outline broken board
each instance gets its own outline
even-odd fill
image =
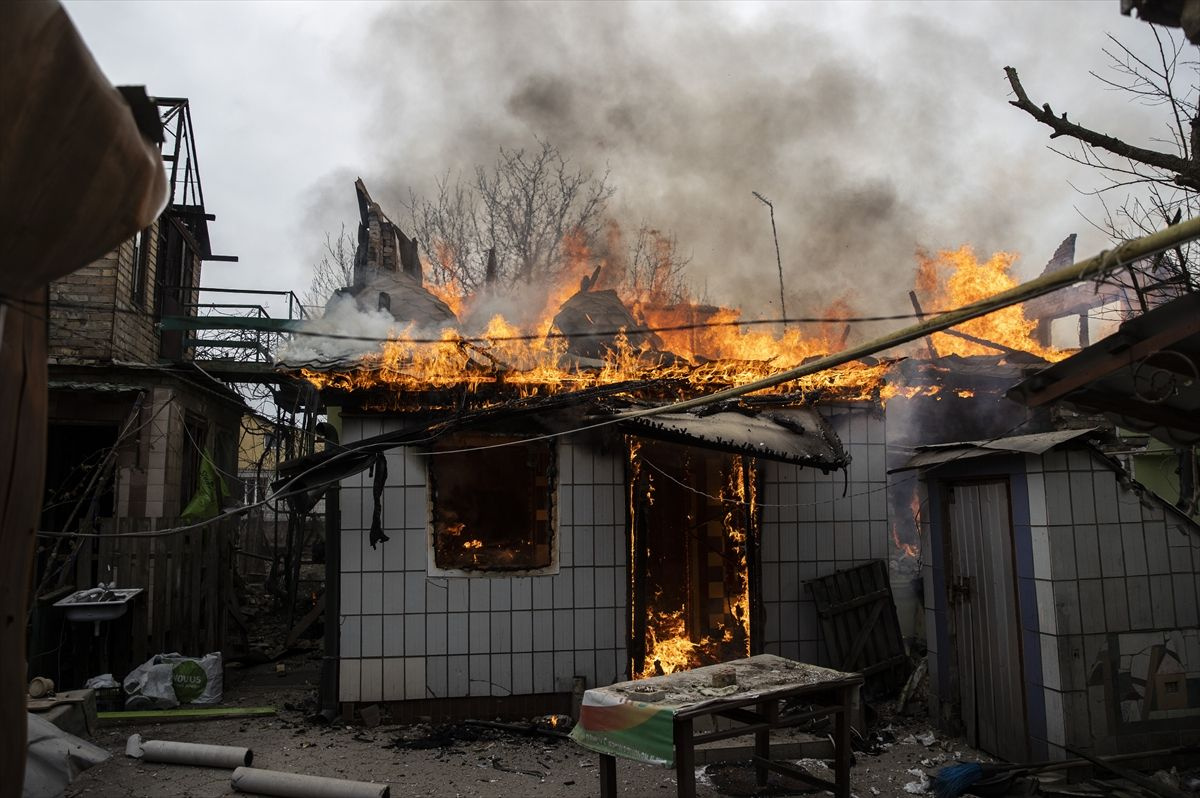
[[[889,580],[887,565],[884,560],[874,560],[862,565],[832,573],[805,583],[815,602],[830,663],[840,671],[862,673],[865,678],[864,695],[871,699],[894,696],[904,685],[910,669]]]

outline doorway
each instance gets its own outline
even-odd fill
[[[630,672],[636,679],[748,656],[751,651],[751,590],[756,534],[755,504],[756,480],[754,460],[744,456],[631,437],[628,441],[630,469],[631,579]]]
[[[969,744],[1010,761],[1028,761],[1029,755],[1020,635],[1020,619],[1017,603],[1009,480],[1003,479],[948,483],[946,493],[947,599],[950,616],[961,716]]]

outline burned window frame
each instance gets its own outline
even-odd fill
[[[511,578],[539,575],[554,575],[559,573],[559,558],[558,475],[559,448],[555,441],[531,440],[528,436],[506,432],[490,432],[472,431],[456,433],[443,438],[426,459],[426,479],[428,510],[427,539],[427,571],[430,576],[483,578]],[[451,465],[456,460],[470,455],[454,453],[458,450],[484,446],[494,447],[491,454],[507,452],[526,454],[531,446],[541,448],[546,459],[545,522],[549,560],[547,565],[523,564],[510,567],[491,565],[476,567],[463,567],[461,563],[439,564],[439,536],[443,534],[439,528],[439,513],[442,506],[439,495],[437,470]],[[535,483],[530,489],[539,490]],[[437,455],[438,450],[448,451]],[[510,445],[494,446],[511,442]]]

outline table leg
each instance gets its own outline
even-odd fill
[[[850,798],[851,794],[850,774],[851,748],[851,732],[852,688],[847,687],[839,690],[841,706],[836,714],[835,729],[835,780],[837,788],[836,798]]]
[[[770,760],[770,728],[755,732],[755,756],[764,760]],[[770,723],[776,722],[778,713],[778,702],[773,701],[759,703],[757,707],[758,713]],[[756,762],[755,766],[757,787],[765,787],[769,777],[769,771],[765,763]]]
[[[616,798],[617,793],[616,778],[616,761],[614,756],[601,754],[599,767],[600,783],[600,795],[604,798]]]
[[[693,722],[691,718],[674,721],[674,736],[677,778],[677,798],[695,798],[695,765],[693,731]]]

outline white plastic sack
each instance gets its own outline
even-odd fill
[[[85,688],[97,690],[111,688],[116,688],[120,686],[111,673],[106,673],[101,675],[90,678],[85,684]]]
[[[157,655],[133,670],[125,679],[123,684],[127,709],[169,709],[184,704],[216,704],[222,700],[222,661],[220,652],[213,652],[200,657],[188,657],[175,653]]]

